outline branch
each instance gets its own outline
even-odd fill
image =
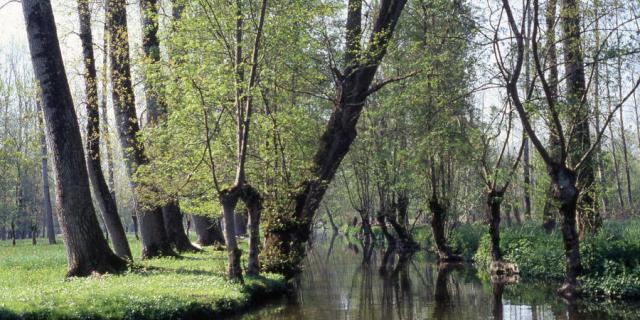
[[[596,141],[590,146],[589,150],[585,153],[577,164],[574,169],[576,171],[584,164],[591,154],[600,143],[605,130],[612,120],[617,110],[621,108],[624,103],[633,95],[636,90],[640,85],[640,77],[635,83],[633,87],[624,98],[624,99],[617,104],[609,113],[602,127],[598,133],[596,137]]]
[[[365,94],[365,96],[368,96],[378,91],[388,84],[391,83],[404,80],[414,76],[418,74],[420,72],[418,71],[413,71],[409,73],[401,76],[394,77],[387,79],[375,84],[372,84],[370,88]]]

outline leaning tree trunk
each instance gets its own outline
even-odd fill
[[[299,271],[299,265],[305,255],[305,244],[309,239],[313,217],[342,160],[348,151],[357,134],[356,124],[368,96],[371,92],[371,86],[378,67],[386,53],[387,46],[407,0],[383,0],[379,2],[376,18],[373,22],[373,28],[367,49],[361,52],[361,17],[362,1],[350,0],[346,26],[346,38],[347,54],[343,73],[334,68],[337,78],[336,97],[332,112],[324,132],[321,137],[312,161],[311,177],[302,184],[301,188],[292,193],[290,204],[279,209],[277,214],[269,218],[275,222],[267,222],[267,231],[263,262],[266,270],[292,275]]]
[[[446,212],[444,207],[440,203],[437,197],[433,196],[429,202],[429,206],[432,213],[431,226],[438,256],[438,261],[446,263],[451,262],[457,262],[462,261],[462,257],[454,254],[447,243],[445,232],[445,228]]]
[[[56,244],[54,225],[49,185],[48,166],[48,153],[46,141],[45,130],[42,117],[43,117],[40,102],[37,103],[38,111],[38,119],[41,132],[40,142],[41,146],[41,174],[43,183],[42,187],[43,191],[43,199],[44,223],[49,244]]]
[[[218,220],[210,217],[194,215],[193,214],[192,219],[193,224],[197,237],[197,241],[195,242],[201,246],[207,246],[216,244],[223,244],[225,243],[223,234]]]
[[[166,232],[168,237],[175,248],[179,252],[197,252],[201,251],[193,245],[187,236],[183,223],[183,215],[180,210],[178,200],[172,200],[163,206],[162,209]]]
[[[68,262],[68,276],[87,276],[93,273],[120,272],[126,268],[126,262],[112,252],[102,233],[93,207],[79,127],[64,67],[56,32],[56,27],[50,2],[42,0],[22,0],[22,6],[27,28],[27,32],[34,71],[40,87],[46,127],[54,162],[54,172],[56,184],[56,211],[64,241]]]
[[[111,66],[111,79],[113,86],[112,91],[117,130],[125,161],[127,165],[129,180],[133,190],[133,196],[136,208],[136,212],[142,246],[141,258],[143,259],[166,255],[175,255],[165,231],[162,209],[156,206],[149,208],[143,207],[140,202],[136,183],[132,179],[137,167],[149,163],[143,145],[138,139],[140,129],[135,108],[135,102],[131,79],[126,11],[126,2],[122,0],[107,0],[107,21],[109,28],[109,50]]]
[[[88,0],[78,0],[78,9],[80,24],[80,36],[83,53],[83,57],[85,68],[84,78],[85,82],[87,122],[87,134],[86,141],[87,155],[86,159],[89,178],[94,190],[95,200],[102,214],[103,220],[116,254],[124,259],[133,260],[123,225],[118,214],[116,203],[112,197],[101,168],[100,149],[100,119],[98,101],[97,78],[91,28],[91,15]]]

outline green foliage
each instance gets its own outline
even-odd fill
[[[603,296],[617,298],[631,298],[640,297],[640,220],[635,220],[623,222],[607,222],[597,234],[591,235],[581,243],[580,249],[582,260],[583,273],[581,278],[583,294],[593,296]],[[501,249],[506,260],[516,263],[519,267],[521,276],[526,279],[545,279],[559,281],[564,278],[565,258],[561,235],[557,229],[551,233],[546,233],[540,226],[529,223],[519,226],[501,229]],[[487,268],[490,262],[489,249],[489,238],[486,234],[480,242],[478,250],[474,257],[477,264],[482,268]]]
[[[226,257],[224,252],[208,250],[202,253],[185,254],[182,259],[166,258],[138,262],[125,274],[63,280],[67,268],[63,245],[43,246],[34,246],[21,240],[15,248],[4,243],[0,244],[0,267],[3,271],[0,276],[0,319],[24,318],[29,319],[139,319],[213,318],[224,313],[234,312],[246,307],[256,299],[284,292],[283,277],[270,274],[260,277],[246,277],[243,285],[226,280]],[[140,252],[139,242],[131,240],[132,252]]]

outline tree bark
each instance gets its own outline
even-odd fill
[[[447,243],[445,232],[446,209],[440,203],[436,196],[432,196],[429,202],[429,207],[432,213],[431,226],[438,256],[438,261],[446,263],[462,261],[462,257],[454,254]]]
[[[575,125],[575,131],[568,145],[572,147],[568,150],[571,163],[577,162],[591,146],[591,140],[589,126],[590,113],[587,105],[581,101],[586,93],[586,86],[583,54],[582,49],[579,0],[561,0],[561,9],[560,20],[562,28],[566,79],[567,99],[570,111],[571,123]],[[596,191],[593,184],[595,180],[593,156],[590,156],[584,163],[578,173],[579,188],[581,192],[577,208],[581,237],[588,233],[594,232],[599,228],[601,221],[597,206],[594,200]]]
[[[490,190],[487,194],[487,216],[489,227],[489,233],[491,241],[490,244],[490,254],[493,262],[497,262],[502,261],[502,255],[500,249],[500,237],[501,205],[504,193],[497,190]]]
[[[193,215],[192,219],[197,238],[196,244],[197,243],[202,246],[207,246],[217,244],[215,243],[221,244],[225,243],[223,234],[218,220],[209,217]]]
[[[579,192],[576,184],[577,174],[571,170],[560,165],[555,168],[551,168],[550,174],[554,191],[554,198],[560,205],[559,209],[562,218],[561,223],[561,228],[565,250],[566,265],[565,266],[565,280],[559,291],[564,297],[571,299],[576,298],[578,283],[577,278],[580,274],[581,270],[581,264],[579,246],[579,239],[576,227],[576,209]]]
[[[226,246],[228,254],[228,266],[227,270],[228,276],[231,280],[243,281],[240,256],[241,258],[241,251],[238,247],[235,230],[235,226],[234,209],[239,199],[239,190],[234,187],[220,191],[219,195],[222,208],[224,223],[224,234]]]
[[[78,0],[78,10],[80,25],[80,35],[85,69],[84,74],[86,98],[87,126],[86,148],[87,152],[86,160],[89,178],[92,185],[96,202],[101,212],[105,226],[111,238],[115,253],[123,259],[132,260],[132,256],[123,225],[119,217],[116,204],[112,197],[101,168],[100,151],[100,119],[98,101],[97,78],[91,29],[91,15],[88,0]]]
[[[171,200],[162,207],[163,216],[167,235],[177,252],[197,252],[201,251],[193,245],[187,236],[183,223],[183,214],[181,213],[178,200]]]
[[[247,208],[249,219],[248,223],[249,225],[249,247],[247,273],[249,275],[258,275],[260,271],[260,263],[259,259],[260,247],[260,222],[263,200],[259,192],[251,186],[246,183],[243,189],[241,197]]]
[[[548,83],[551,95],[550,100],[555,104],[558,100],[558,83],[559,79],[557,55],[556,36],[556,24],[557,0],[548,0],[545,14],[546,26],[546,43],[547,49],[546,66],[548,70]],[[553,202],[553,186],[549,185],[548,189],[545,196],[545,202],[543,210],[543,228],[548,232],[552,231],[556,225],[557,208]],[[560,160],[560,143],[556,127],[551,127],[549,134],[549,147],[552,157],[558,161]]]
[[[43,120],[42,108],[39,101],[37,104],[38,110],[38,118],[41,135],[40,139],[41,151],[41,175],[43,183],[42,187],[43,193],[43,201],[44,223],[49,244],[56,244],[55,233],[51,200],[50,194],[48,170],[48,153],[46,140],[46,136]]]
[[[166,255],[175,255],[165,231],[161,207],[144,208],[139,202],[139,197],[136,183],[132,179],[138,166],[148,164],[148,159],[145,153],[144,145],[138,140],[140,129],[135,108],[135,102],[131,79],[127,23],[126,16],[126,2],[122,0],[107,0],[107,21],[109,28],[109,39],[111,70],[112,92],[117,130],[125,161],[127,165],[127,171],[130,183],[132,187],[142,247],[141,259],[146,259]]]
[[[368,47],[363,54],[364,58],[346,61],[343,72],[336,70],[337,82],[335,103],[328,123],[321,137],[312,162],[312,173],[308,180],[304,181],[301,188],[292,194],[291,201],[292,207],[282,209],[277,218],[284,221],[289,226],[274,228],[267,228],[268,233],[264,252],[266,259],[265,264],[266,270],[292,275],[298,272],[300,263],[305,254],[304,244],[309,238],[313,217],[342,160],[348,151],[357,134],[356,124],[370,91],[374,76],[386,52],[387,46],[407,0],[382,0],[379,4]],[[360,0],[350,0],[348,13],[346,35],[358,34],[361,4]],[[360,41],[359,37],[347,37],[347,52],[353,52]],[[285,213],[292,208],[293,212]]]
[[[56,27],[50,2],[42,0],[23,0],[22,4],[32,61],[37,80],[40,87],[46,126],[54,162],[54,172],[56,184],[56,211],[64,241],[68,262],[68,276],[87,276],[93,273],[120,272],[126,268],[126,262],[112,252],[100,229],[92,202],[80,132],[64,67],[56,32]]]

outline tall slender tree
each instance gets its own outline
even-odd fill
[[[160,62],[160,45],[158,37],[158,12],[159,2],[156,0],[140,0],[140,6],[142,17],[142,39],[143,49],[147,63],[156,64]],[[168,239],[178,252],[199,250],[192,245],[186,234],[183,224],[183,216],[181,212],[178,199],[175,196],[170,198],[166,204],[162,206],[162,211],[165,229]],[[159,121],[163,121],[166,117],[167,110],[163,99],[157,87],[153,81],[145,81],[145,92],[147,111],[147,126],[152,127],[159,124]],[[173,14],[176,19],[181,15],[178,11]]]
[[[46,135],[43,120],[42,108],[39,101],[37,102],[38,114],[38,120],[40,132],[41,164],[42,187],[43,195],[43,204],[44,222],[49,245],[50,244],[55,244],[56,242],[52,208],[49,184],[48,165],[48,152],[46,140]]]
[[[165,255],[175,255],[165,230],[162,208],[158,206],[144,207],[140,201],[136,183],[133,178],[136,168],[149,162],[143,145],[139,139],[140,129],[135,107],[135,101],[131,78],[126,7],[126,0],[107,0],[106,10],[109,38],[109,49],[112,90],[112,97],[117,130],[126,165],[130,183],[133,190],[136,214],[138,219],[142,250],[141,258],[145,259]]]
[[[93,40],[91,28],[91,14],[88,0],[78,0],[78,11],[80,23],[80,35],[85,69],[84,74],[86,100],[85,104],[87,116],[86,134],[87,166],[90,181],[93,187],[96,202],[102,214],[103,220],[112,243],[116,254],[123,258],[133,260],[123,225],[118,213],[117,207],[107,184],[102,170],[100,152],[100,120],[98,100],[97,74],[93,46]]]

